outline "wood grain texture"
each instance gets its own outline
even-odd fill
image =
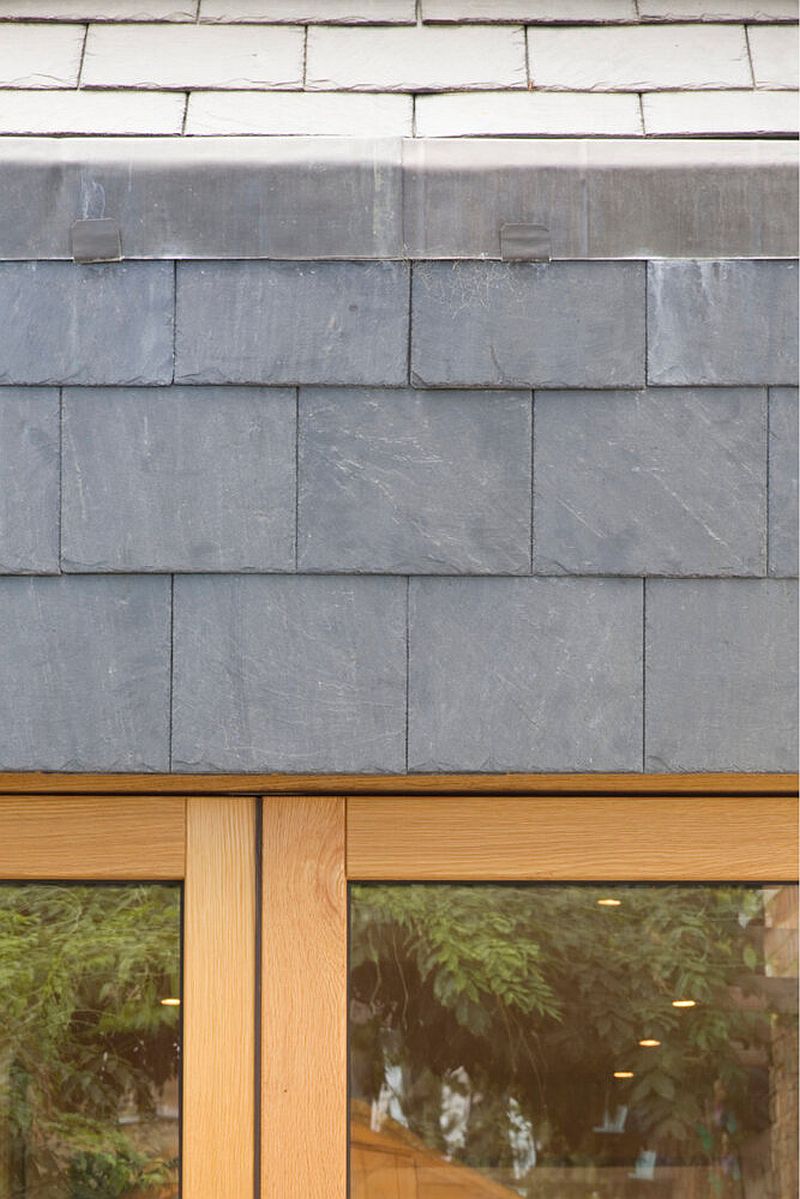
[[[347,1134],[347,919],[345,869],[345,806],[343,798],[270,798],[264,799],[263,834],[263,907],[262,1142],[262,1199],[343,1199],[347,1192],[346,1161]]]
[[[198,798],[188,800],[185,899],[183,1131],[183,1199],[246,1199],[253,1195],[255,1160],[255,1103],[256,863],[255,800]]]
[[[797,803],[789,797],[668,797],[643,800],[630,797],[595,797],[483,798],[462,796],[440,799],[356,797],[347,800],[347,858],[349,879],[398,880],[688,880],[790,881],[798,877]]]
[[[0,793],[80,794],[247,794],[364,795],[455,794],[511,795],[516,794],[596,794],[670,795],[798,794],[797,773],[736,773],[654,774],[630,773],[348,775],[338,774],[79,774],[40,772],[0,773]]]
[[[23,795],[0,796],[0,879],[82,879],[95,880],[180,879],[184,876],[186,800],[182,797],[152,796],[113,798],[98,796],[56,797]]]

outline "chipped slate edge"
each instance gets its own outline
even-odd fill
[[[572,139],[501,139],[209,138],[181,141],[171,138],[20,138],[0,139],[0,260],[69,260],[71,224],[80,219],[111,217],[119,222],[125,259],[500,259],[500,227],[510,223],[538,223],[550,229],[553,259],[602,259],[670,257],[793,257],[797,252],[797,145],[787,141]]]

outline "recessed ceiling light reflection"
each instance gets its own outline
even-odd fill
[[[623,1080],[631,1079],[636,1076],[633,1071],[625,1071],[621,1070],[619,1071],[614,1071],[612,1076],[616,1079]]]
[[[170,1007],[178,1007],[182,1004],[180,998],[166,997],[168,998],[162,998],[160,1001],[161,1006]]]
[[[672,1001],[672,1006],[676,1008],[683,1009],[692,1008],[696,1006],[696,1001],[692,999],[677,999]]]
[[[605,897],[604,898],[600,898],[596,901],[598,906],[611,907],[616,907],[621,906],[621,900],[615,898]]]
[[[640,1047],[658,1047],[661,1045],[661,1041],[657,1039],[653,1038],[645,1038],[638,1041]]]

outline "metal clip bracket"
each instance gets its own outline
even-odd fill
[[[121,237],[120,229],[116,220],[108,218],[80,219],[73,223],[70,232],[72,259],[78,263],[118,262],[122,260]]]
[[[526,223],[502,224],[500,231],[500,243],[501,257],[503,261],[551,261],[551,243],[549,230],[546,226]]]

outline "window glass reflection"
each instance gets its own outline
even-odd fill
[[[178,1194],[181,913],[181,887],[174,885],[11,884],[0,884],[0,1199],[176,1199]]]
[[[770,1199],[798,1194],[797,888],[718,885],[638,886],[439,884],[368,884],[351,886],[350,996],[351,1199],[588,1199]]]

